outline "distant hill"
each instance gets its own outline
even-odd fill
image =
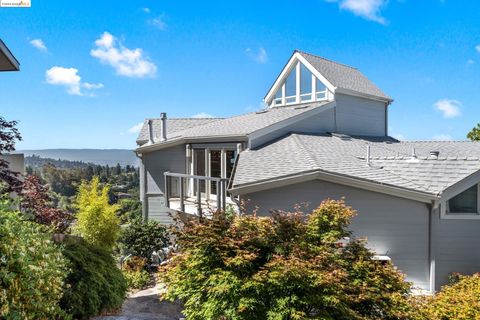
[[[105,165],[114,166],[118,163],[123,166],[129,165],[134,166],[138,166],[139,164],[138,159],[132,150],[118,149],[46,149],[42,150],[19,150],[18,153],[23,153],[27,157],[35,155],[44,158],[48,158],[58,160],[79,161],[77,162],[91,163],[101,165]]]

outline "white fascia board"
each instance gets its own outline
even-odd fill
[[[303,182],[314,180],[322,180],[328,182],[345,185],[356,188],[412,200],[429,204],[438,199],[438,197],[432,194],[397,187],[383,184],[326,172],[318,170],[300,173],[296,175],[291,175],[265,181],[261,181],[242,185],[227,190],[234,195],[239,195],[252,193],[276,188]]]
[[[295,116],[288,118],[284,120],[258,130],[253,132],[248,135],[249,149],[251,146],[251,141],[265,135],[293,124],[297,122],[308,118],[319,113],[329,110],[335,107],[336,104],[334,100],[324,105],[315,107],[310,110]],[[313,104],[311,102],[306,104]]]
[[[299,61],[305,65],[309,71],[316,76],[319,80],[325,84],[325,85],[330,91],[335,92],[336,88],[307,61],[299,52],[295,52],[291,57],[274,83],[268,92],[263,101],[268,104],[268,101],[270,101],[279,87],[283,82],[289,74],[293,67],[296,62]]]

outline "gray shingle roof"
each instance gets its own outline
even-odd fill
[[[392,100],[387,95],[370,80],[357,69],[346,65],[342,64],[317,56],[297,50],[307,61],[335,87],[349,90],[382,98]]]
[[[327,172],[416,191],[436,194],[480,169],[480,143],[468,142],[400,142],[388,137],[381,138],[353,137],[345,139],[327,134],[323,135],[299,134],[294,133],[261,148],[256,150],[248,150],[241,153],[233,183],[233,188],[256,182],[265,181],[286,176],[316,171]],[[367,144],[371,149],[371,165],[366,165],[366,156]],[[440,155],[437,160],[429,156],[430,151],[439,151]],[[413,146],[418,157],[412,161],[411,156]]]
[[[223,118],[168,118],[167,121],[167,139],[172,137],[174,133],[190,128],[221,120]],[[150,119],[146,119],[142,127],[137,140],[137,144],[141,145],[147,142],[149,138],[148,135],[148,130],[147,121]],[[158,140],[161,132],[162,123],[159,118],[151,119],[153,121],[152,125],[154,136],[154,140]]]
[[[167,139],[193,138],[206,137],[233,136],[246,136],[251,133],[269,126],[324,106],[330,103],[330,101],[318,102],[303,105],[271,108],[259,111],[223,119],[204,119],[204,123],[193,124],[189,122],[184,123],[176,121],[171,124],[167,122]],[[157,138],[161,129],[161,123],[160,120],[153,122],[154,133]],[[139,137],[142,137],[144,142],[148,139],[147,126],[145,123]],[[195,120],[193,119],[182,119],[185,120]],[[153,139],[157,142],[159,140]]]

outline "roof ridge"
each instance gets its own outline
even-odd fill
[[[304,154],[308,157],[310,164],[318,169],[320,169],[320,167],[308,148],[306,147],[304,143],[299,137],[297,133],[291,133],[291,135],[295,140],[300,148],[303,150]]]
[[[333,63],[346,67],[356,70],[360,70],[356,67],[355,67],[348,65],[344,63],[339,62],[329,59],[313,54],[309,53],[306,52],[298,49],[295,49],[295,52],[297,52],[301,54],[305,54],[313,57],[327,61]]]
[[[196,118],[190,117],[180,117],[178,118],[174,117],[170,117],[166,119],[169,120],[211,120],[222,119],[226,119],[222,117],[206,117],[202,118],[194,117]],[[161,118],[147,118],[144,120],[161,120]]]

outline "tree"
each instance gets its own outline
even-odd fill
[[[467,138],[472,141],[480,141],[480,123],[479,123],[467,134]]]
[[[75,203],[77,210],[77,222],[74,228],[75,233],[79,234],[88,242],[92,244],[108,250],[112,249],[119,235],[120,229],[120,224],[119,219],[116,214],[119,209],[119,205],[113,205],[109,203],[109,185],[101,187],[98,177],[94,177],[91,182],[83,181],[79,188]]]
[[[185,302],[184,313],[188,319],[231,319],[240,320],[271,319],[412,319],[413,312],[407,299],[410,286],[391,264],[384,265],[373,259],[373,252],[367,249],[363,241],[354,239],[347,228],[355,212],[341,201],[326,200],[308,216],[298,212],[287,213],[277,212],[270,217],[258,217],[254,215],[234,216],[231,220],[220,216],[198,222],[193,221],[178,230],[176,235],[181,252],[175,256],[160,275],[167,286],[165,298],[172,300],[179,299]]]
[[[21,211],[31,216],[35,222],[52,227],[55,232],[59,233],[63,233],[69,228],[70,224],[73,220],[73,216],[67,211],[55,207],[53,203],[53,199],[49,194],[49,187],[41,184],[39,177],[30,175],[25,178],[21,194],[21,198],[20,205]]]
[[[15,143],[21,140],[21,136],[16,126],[18,121],[8,121],[0,116],[0,155],[11,152],[15,150]],[[0,189],[1,193],[8,193],[12,192],[19,191],[22,185],[22,183],[19,178],[19,172],[12,172],[7,161],[1,158],[0,159]]]

